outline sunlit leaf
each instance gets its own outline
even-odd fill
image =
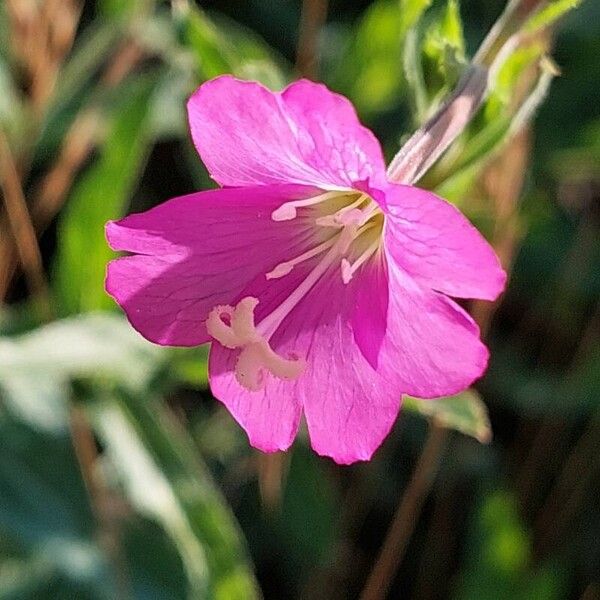
[[[216,24],[199,8],[186,2],[181,4],[176,12],[176,22],[181,33],[183,45],[189,49],[194,57],[197,69],[204,79],[209,79],[225,73],[231,73],[240,77],[255,79],[273,87],[281,87],[286,79],[273,55],[273,52],[258,35],[230,21],[223,19]]]
[[[445,90],[454,85],[463,69],[465,62],[465,43],[463,29],[458,0],[448,0],[447,5],[438,18],[428,27],[423,44],[424,54],[435,67],[442,79],[441,88]],[[434,93],[440,91],[433,89]]]
[[[534,13],[528,20],[523,27],[523,31],[529,34],[534,33],[542,29],[549,27],[568,12],[576,8],[581,4],[581,0],[553,0]]]
[[[170,368],[171,376],[176,380],[185,385],[196,388],[206,388],[208,385],[208,347],[206,345],[194,348],[175,348],[171,353],[171,361]]]
[[[104,234],[105,223],[122,215],[149,151],[152,98],[159,80],[154,73],[151,77],[142,77],[133,81],[123,91],[123,101],[117,105],[108,136],[98,158],[78,180],[72,191],[67,208],[64,212],[59,227],[59,243],[56,270],[58,289],[62,310],[68,313],[112,307],[112,302],[105,292],[103,283],[106,264],[113,255],[106,242]]]
[[[407,85],[407,89],[411,92],[409,96],[412,102],[412,106],[416,124],[420,125],[425,121],[429,106],[429,99],[423,71],[421,39],[419,27],[415,27],[407,32],[405,39],[403,51],[403,62],[404,74]]]
[[[185,10],[177,15],[179,19],[184,44],[191,50],[195,58],[197,66],[204,78],[209,79],[225,73],[231,73],[235,65],[235,60],[231,49],[227,47],[227,43],[221,36],[217,28],[200,9],[196,9],[186,5]]]
[[[258,597],[258,590],[240,533],[232,515],[199,458],[191,440],[158,402],[125,393],[118,393],[116,403],[107,399],[96,404],[94,412],[94,422],[105,444],[114,467],[119,472],[129,499],[141,512],[157,520],[173,540],[183,559],[193,597],[212,597],[218,600],[250,600]]]
[[[446,428],[455,430],[472,437],[483,443],[488,443],[491,439],[492,433],[487,408],[475,390],[468,390],[457,395],[445,398],[426,400],[409,397],[405,397],[403,407],[408,410],[416,412],[434,421],[439,425]]]
[[[402,16],[402,28],[404,32],[415,26],[415,25],[420,19],[423,14],[431,4],[432,0],[400,0],[400,8]]]
[[[75,378],[102,378],[139,391],[144,387],[164,355],[161,348],[147,342],[136,333],[123,318],[110,314],[90,314],[58,321],[23,335],[12,338],[0,338],[0,396],[15,415],[36,427],[53,432],[64,430],[67,425],[68,400],[70,393],[69,382]],[[204,372],[199,364],[198,378]]]
[[[243,26],[235,21],[221,17],[215,20],[216,25],[221,33],[229,42],[235,50],[234,74],[240,77],[259,81],[271,89],[278,89],[284,86],[290,78],[290,66],[286,64],[283,58],[275,53],[274,49],[269,46],[266,41],[252,30]]]

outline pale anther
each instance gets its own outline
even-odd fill
[[[340,195],[344,195],[344,193],[339,191],[331,191],[307,199],[287,202],[282,205],[272,212],[271,217],[273,221],[285,221],[294,219],[297,215],[297,208],[306,207],[321,203],[331,198],[339,197]]]
[[[341,264],[341,272],[343,283],[348,284],[351,280],[354,274],[358,269],[368,258],[374,254],[379,247],[380,242],[377,238],[359,257],[354,263],[350,263],[346,258],[342,259]]]
[[[282,277],[290,273],[295,266],[317,255],[334,245],[337,238],[333,237],[328,240],[306,252],[291,260],[280,263],[271,271],[266,274],[266,279],[274,279]]]

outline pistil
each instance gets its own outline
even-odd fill
[[[274,352],[270,346],[267,338],[259,333],[254,323],[254,311],[259,301],[253,297],[245,297],[234,307],[227,305],[215,307],[209,314],[206,323],[207,332],[216,340],[227,348],[241,350],[236,362],[235,373],[236,378],[242,386],[252,391],[258,391],[263,388],[266,382],[265,377],[265,370],[278,378],[286,380],[293,380],[300,376],[306,366],[305,360],[294,356],[286,359]],[[229,323],[224,322],[224,318],[228,319]]]

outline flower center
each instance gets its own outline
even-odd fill
[[[252,297],[245,297],[234,307],[228,305],[215,307],[209,314],[206,323],[208,333],[225,347],[232,349],[241,349],[235,368],[235,376],[240,384],[251,391],[258,391],[265,386],[267,372],[281,379],[292,380],[298,378],[306,368],[306,361],[295,355],[284,358],[275,353],[268,342],[286,317],[308,293],[323,275],[337,262],[343,283],[348,284],[357,270],[379,250],[384,216],[377,205],[367,194],[352,191],[344,192],[327,192],[311,198],[285,203],[273,212],[271,216],[274,221],[292,220],[301,216],[312,221],[319,244],[296,257],[278,264],[264,276],[269,280],[280,278],[289,274],[297,265],[318,257],[315,266],[289,296],[256,326],[254,320],[254,311],[259,301]]]

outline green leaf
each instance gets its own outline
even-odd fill
[[[108,574],[108,562],[94,540],[94,522],[69,436],[44,435],[4,415],[0,420],[0,435],[2,442],[0,449],[0,539],[14,542],[10,559],[13,571],[18,572],[25,567],[32,570],[21,580],[7,572],[4,552],[0,554],[0,598],[10,598],[9,589],[18,598],[50,598],[46,591],[63,578],[73,591],[93,593],[94,597],[107,599],[111,596],[112,582]],[[26,581],[32,586],[22,585]]]
[[[442,88],[446,90],[455,84],[465,64],[465,45],[463,29],[458,0],[448,0],[448,3],[438,19],[434,20],[427,30],[423,44],[423,51],[428,60],[434,65],[438,73],[442,78]],[[435,93],[440,90],[431,90]]]
[[[235,60],[232,72],[239,77],[259,81],[271,89],[278,89],[284,86],[291,78],[291,66],[269,46],[266,41],[252,30],[243,26],[235,21],[221,16],[217,19],[215,15],[215,23],[221,33],[235,51]]]
[[[114,305],[104,290],[104,275],[107,262],[114,255],[105,242],[104,229],[106,221],[121,217],[144,164],[150,145],[150,128],[153,94],[160,79],[153,73],[148,77],[141,77],[134,80],[122,91],[123,100],[116,107],[108,136],[98,158],[81,177],[74,186],[66,209],[59,224],[59,243],[56,262],[57,290],[63,312],[69,313],[107,308]]]
[[[96,10],[102,15],[113,20],[127,20],[145,13],[151,12],[155,4],[155,0],[131,0],[124,2],[121,0],[98,0]]]
[[[408,409],[436,422],[440,426],[458,431],[474,438],[483,443],[488,443],[491,439],[492,433],[487,408],[478,394],[473,390],[468,390],[457,395],[445,398],[426,400],[405,396],[403,405],[404,409]]]
[[[400,0],[400,9],[402,17],[401,23],[402,25],[402,30],[404,34],[416,25],[421,18],[423,14],[431,4],[432,0]]]
[[[207,389],[208,385],[208,345],[190,348],[175,348],[171,350],[170,374],[174,380],[181,384],[195,388]]]
[[[166,600],[185,597],[185,576],[180,558],[164,532],[151,521],[134,514],[124,500],[110,492],[110,504],[128,512],[125,519],[113,514],[110,526],[100,525],[101,534],[106,534],[109,527],[115,536],[113,540],[120,548],[110,547],[121,554],[118,568],[121,573],[120,580],[115,571],[114,555],[99,540],[97,520],[90,507],[71,440],[68,435],[50,435],[31,428],[0,413],[0,561],[0,600],[55,600],[59,598],[92,598],[96,600],[110,600],[118,597],[147,598]],[[123,584],[132,594],[120,593]]]
[[[255,33],[232,21],[222,18],[217,25],[200,9],[186,2],[181,4],[175,14],[183,44],[193,55],[198,72],[206,80],[222,74],[231,73],[242,78],[255,79],[270,87],[280,87],[285,83],[286,79],[272,49]]]
[[[205,79],[209,79],[225,73],[231,73],[235,65],[235,57],[216,27],[200,9],[193,8],[186,5],[185,11],[179,15],[184,44],[192,51],[198,68]]]
[[[94,78],[102,64],[113,51],[123,33],[123,29],[112,22],[102,21],[95,21],[82,32],[81,36],[77,38],[76,44],[68,60],[60,70],[55,93],[53,97],[53,105],[52,110],[56,111],[60,107],[70,102],[77,93]]]
[[[542,29],[549,27],[571,10],[575,9],[581,4],[581,0],[554,0],[539,10],[534,12],[523,26],[522,31],[527,34],[532,34],[537,32]]]
[[[120,476],[129,499],[141,512],[157,520],[171,537],[182,557],[189,581],[191,596],[201,598],[209,597],[218,600],[250,600],[258,597],[258,589],[239,529],[225,501],[215,486],[206,468],[200,460],[191,440],[159,402],[120,392],[112,400],[105,398],[93,406],[92,417],[105,444],[107,453]]]
[[[428,93],[423,72],[422,55],[422,50],[419,27],[416,26],[407,32],[404,45],[403,62],[404,74],[408,89],[411,93],[410,95],[415,123],[420,126],[425,120],[427,115],[429,104]]]
[[[26,334],[11,338],[0,338],[0,395],[13,414],[36,428],[53,432],[64,431],[67,426],[67,415],[71,381],[76,378],[96,378],[119,384],[133,390],[143,390],[165,356],[163,349],[146,341],[134,331],[124,318],[111,314],[89,314],[57,321]],[[198,379],[203,375],[202,364],[198,364]]]

